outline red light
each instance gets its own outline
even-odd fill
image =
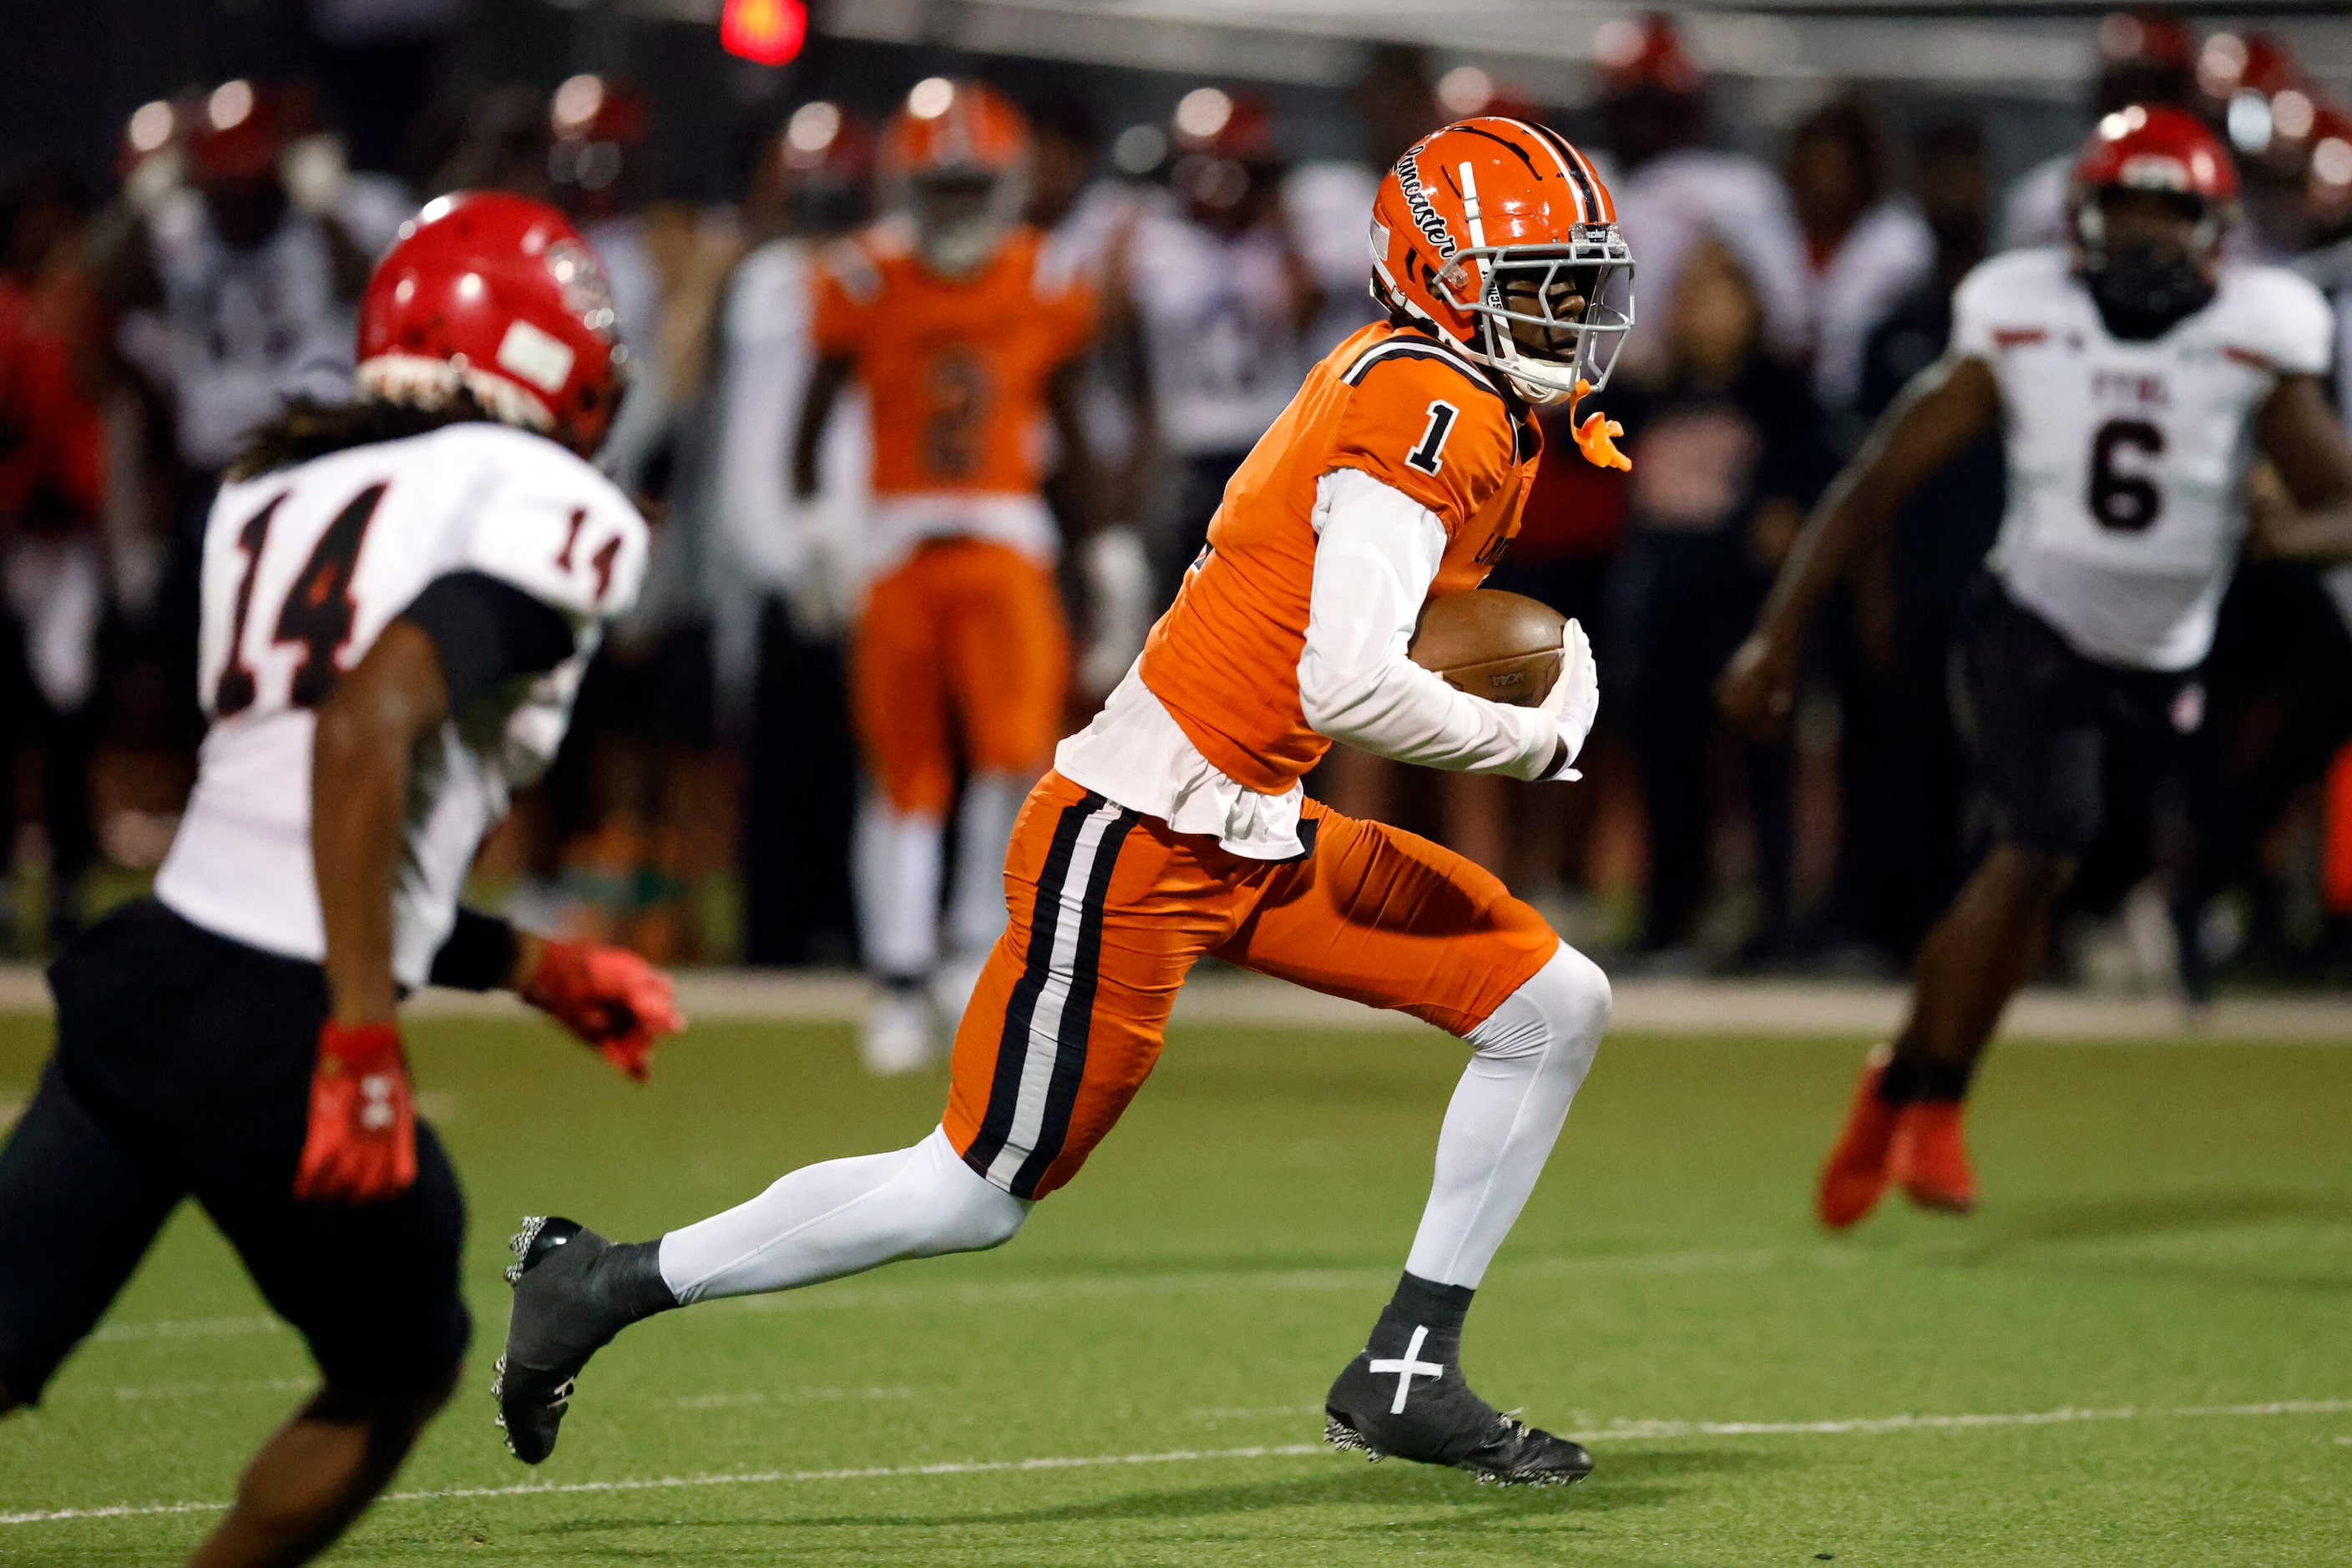
[[[761,65],[782,66],[798,56],[805,37],[808,16],[803,0],[725,0],[720,25],[720,42],[727,52]]]

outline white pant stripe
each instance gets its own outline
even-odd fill
[[[1039,887],[1038,899],[1055,898],[1060,907],[1049,966],[1034,1010],[1011,1131],[987,1172],[990,1180],[1008,1190],[1040,1138],[1065,1011],[1074,981],[1087,894],[1104,833],[1121,814],[1122,807],[1108,802],[1087,817],[1076,838],[1064,878],[1057,888]]]

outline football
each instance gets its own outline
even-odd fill
[[[1409,658],[1465,692],[1507,705],[1534,707],[1545,700],[1560,673],[1565,616],[1537,600],[1504,591],[1479,589],[1442,595],[1424,606],[1407,650]]]

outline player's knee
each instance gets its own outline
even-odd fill
[[[938,1129],[919,1149],[931,1198],[929,1222],[922,1250],[927,1254],[991,1249],[1007,1243],[1020,1231],[1033,1205],[1004,1191],[976,1173],[955,1152],[943,1129]]]
[[[2002,877],[2021,902],[2042,904],[2054,902],[2072,884],[2079,865],[2080,852],[2077,848],[2051,847],[2042,844],[2013,841],[2002,844],[1997,852]]]
[[[465,1364],[459,1358],[435,1372],[380,1386],[356,1384],[330,1378],[302,1410],[302,1419],[332,1425],[366,1427],[371,1446],[391,1445],[404,1449],[456,1393]]]
[[[1556,1005],[1565,1027],[1580,1037],[1599,1039],[1609,1026],[1609,1014],[1616,1005],[1616,992],[1609,989],[1609,977],[1595,962],[1561,942],[1559,950],[1543,968],[1560,997]]]
[[[1549,960],[1469,1037],[1475,1054],[1494,1061],[1538,1057],[1547,1068],[1580,1076],[1590,1065],[1612,1010],[1612,993],[1608,978],[1597,964],[1563,942]]]

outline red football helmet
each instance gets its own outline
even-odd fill
[[[191,174],[199,182],[255,179],[274,175],[289,138],[283,94],[267,85],[235,79],[217,87],[203,99],[200,110],[188,117],[185,142]]]
[[[1604,24],[1594,37],[1593,61],[1605,95],[1652,89],[1675,95],[1696,94],[1704,87],[1704,78],[1688,54],[1672,16],[1653,12],[1636,20],[1620,17]]]
[[[845,184],[859,184],[871,178],[876,155],[873,132],[863,117],[834,101],[819,100],[801,104],[788,119],[776,142],[783,165],[801,177]]]
[[[2228,151],[2200,120],[2182,110],[2165,105],[2135,105],[2105,115],[2084,144],[2073,171],[2071,202],[2077,239],[2086,252],[2096,252],[2105,246],[2104,223],[2097,197],[2103,191],[2118,188],[2171,193],[2197,203],[2200,212],[2198,247],[2206,258],[2216,253],[2239,196],[2239,178]]]
[[[1586,158],[1563,137],[1538,123],[1485,116],[1444,127],[1410,150],[1385,176],[1377,193],[1370,234],[1375,300],[1433,330],[1472,359],[1504,374],[1521,396],[1538,405],[1570,399],[1605,385],[1633,318],[1633,256],[1618,230],[1612,195]],[[1556,347],[1552,354],[1534,355],[1513,338],[1514,323],[1540,329]],[[1570,315],[1558,309],[1571,294],[1577,303]]]
[[[1202,87],[1187,93],[1180,101],[1171,122],[1171,140],[1178,153],[1170,170],[1170,184],[1193,218],[1217,226],[1246,220],[1245,207],[1253,195],[1263,195],[1278,178],[1284,163],[1271,111],[1264,100],[1253,93],[1230,94],[1215,87]]]
[[[357,383],[364,395],[431,406],[465,390],[500,422],[546,433],[584,456],[601,444],[625,383],[625,351],[617,343],[614,297],[603,263],[562,214],[545,204],[503,193],[460,193],[429,202],[377,267],[360,302]]]
[[[2142,62],[2186,72],[2193,68],[2196,52],[2196,38],[2188,25],[2177,18],[2154,11],[2118,12],[2103,16],[2097,30],[2097,41],[2102,59],[2109,67],[2129,62]]]

